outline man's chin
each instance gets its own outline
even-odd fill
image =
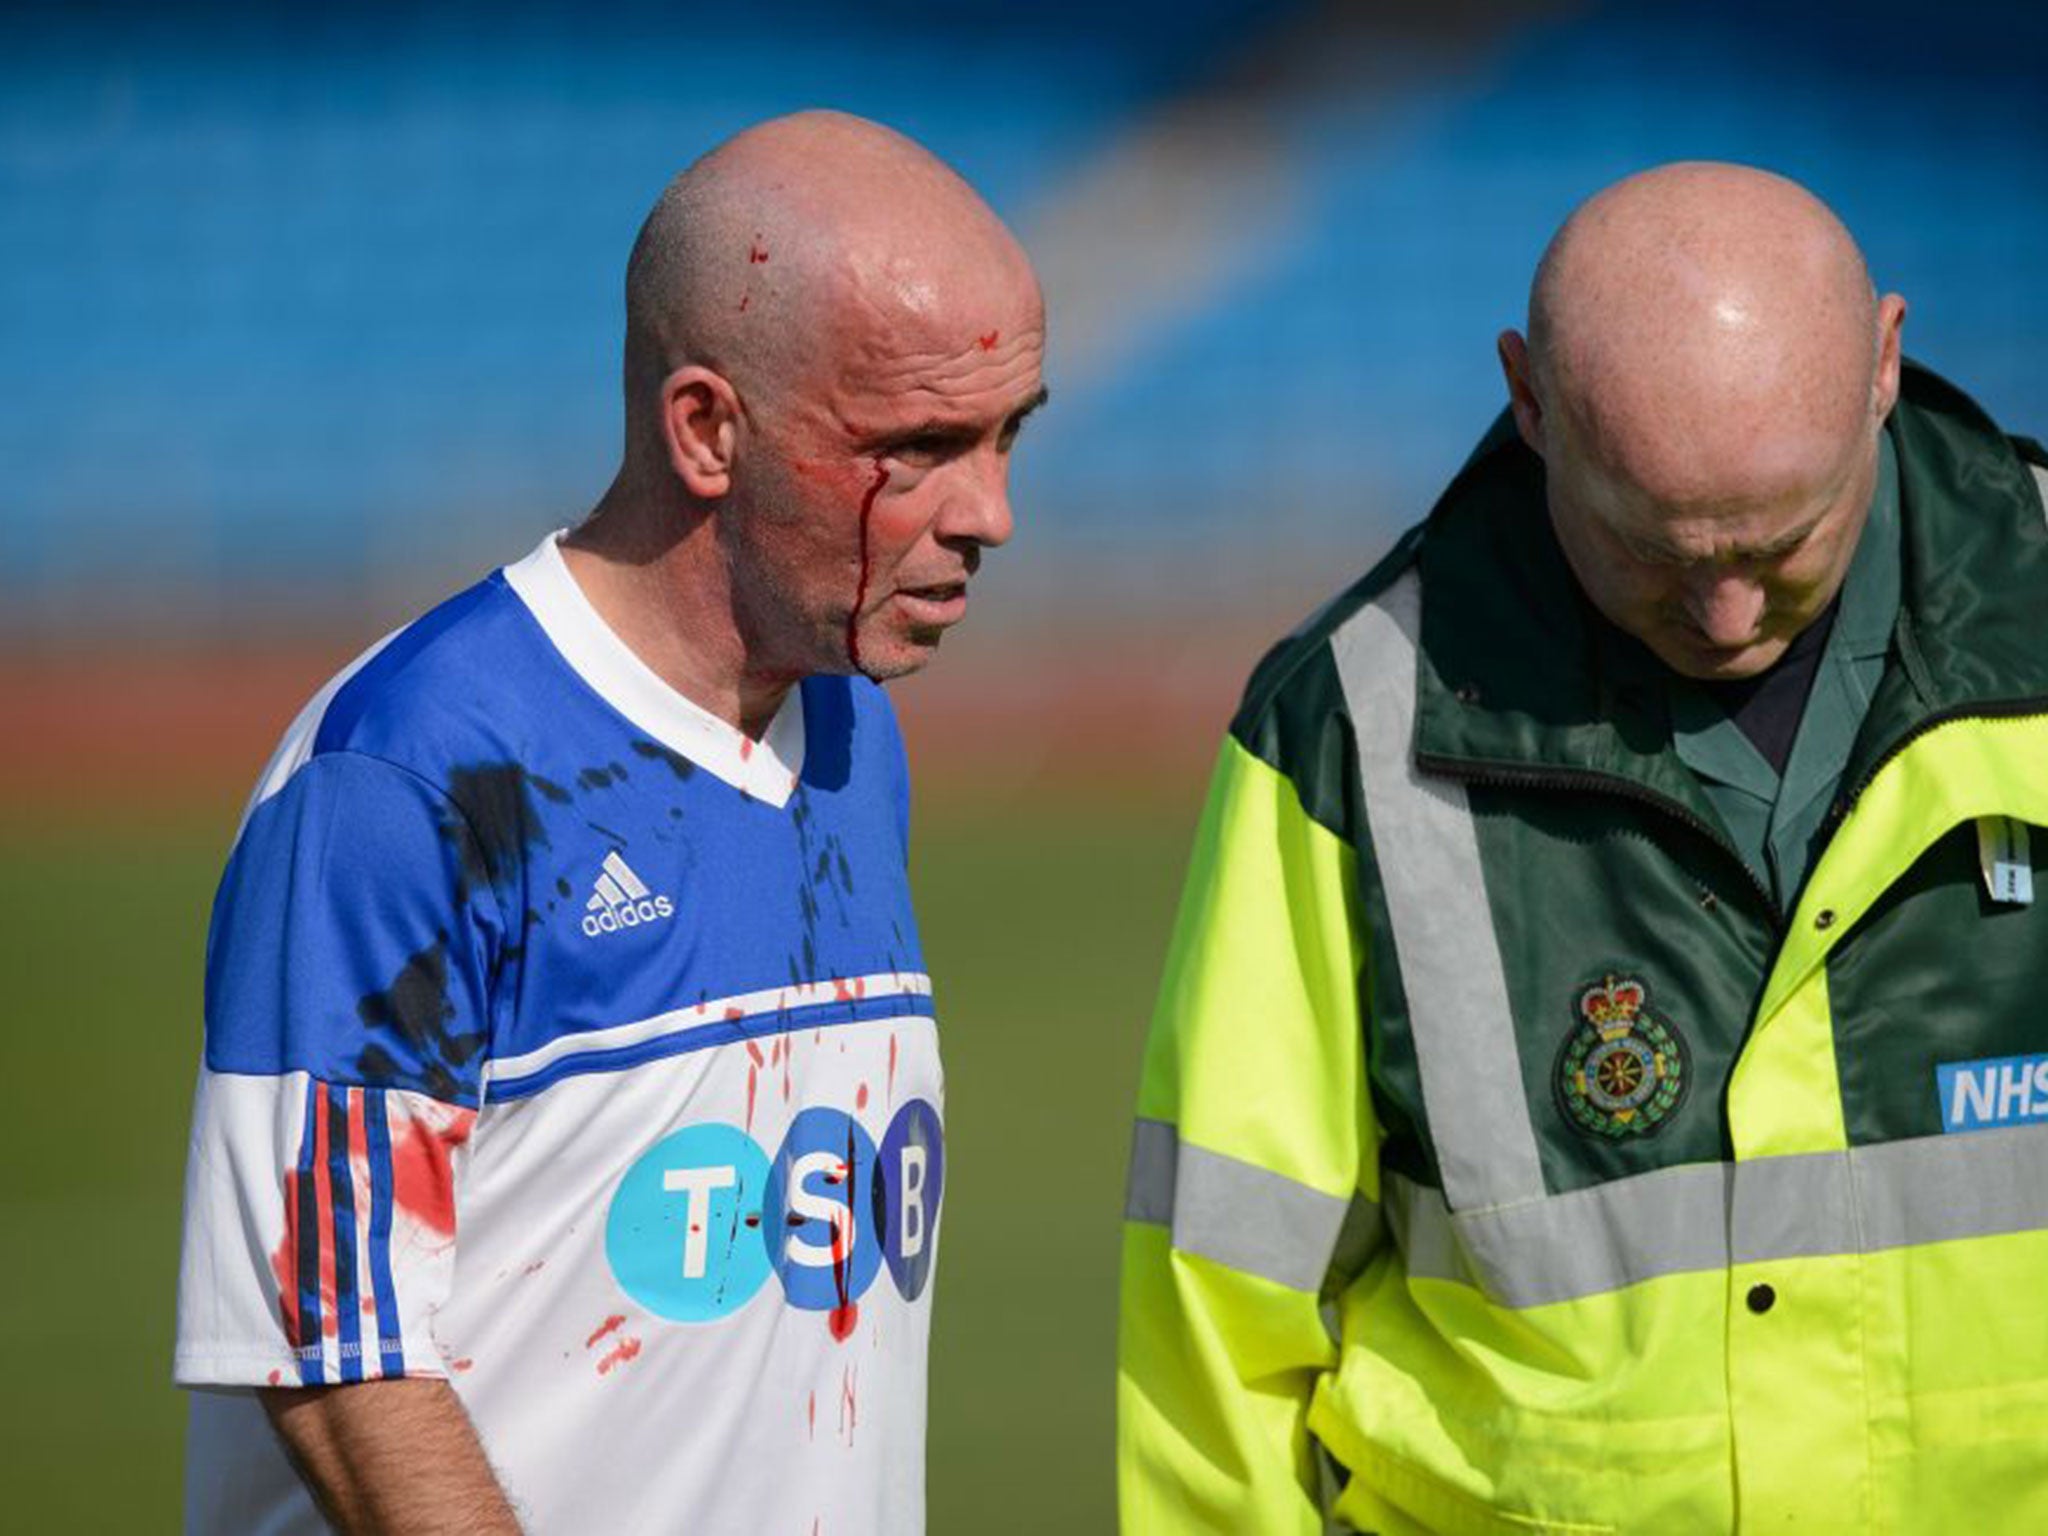
[[[1774,637],[1731,647],[1716,646],[1706,641],[1680,637],[1666,640],[1652,648],[1661,660],[1676,673],[1694,680],[1712,682],[1740,681],[1760,675],[1781,660],[1789,642]]]
[[[912,675],[928,665],[940,644],[945,632],[945,626],[909,625],[885,644],[863,643],[859,672],[874,681],[884,682]]]

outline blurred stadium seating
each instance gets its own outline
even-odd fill
[[[1933,11],[1882,0],[1855,14],[1760,4],[1260,5],[1244,0],[775,6],[771,19],[549,1],[529,6],[56,8],[0,22],[0,632],[68,630],[108,618],[189,623],[279,590],[349,603],[429,594],[581,512],[607,477],[615,443],[619,268],[640,212],[679,163],[744,121],[808,102],[839,105],[899,123],[955,160],[1039,249],[1053,300],[1055,408],[1019,464],[1020,569],[1104,571],[1109,586],[1221,550],[1266,561],[1292,546],[1368,548],[1415,515],[1496,405],[1491,336],[1516,318],[1532,258],[1573,200],[1633,166],[1684,155],[1749,159],[1798,175],[1835,203],[1863,239],[1882,282],[1912,298],[1911,345],[2015,422],[2047,417],[2048,97],[2038,79],[2048,11],[1972,0]]]

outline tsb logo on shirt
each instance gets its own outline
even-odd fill
[[[850,1113],[816,1106],[797,1114],[773,1159],[739,1127],[715,1122],[686,1127],[655,1144],[628,1171],[613,1197],[606,1225],[606,1254],[620,1287],[647,1311],[678,1322],[706,1322],[728,1315],[749,1302],[771,1273],[778,1278],[789,1306],[826,1313],[834,1333],[853,1328],[859,1301],[884,1266],[904,1300],[916,1301],[929,1281],[944,1171],[943,1139],[937,1110],[915,1098],[898,1109],[878,1144]]]

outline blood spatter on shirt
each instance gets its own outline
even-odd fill
[[[321,1332],[327,1338],[337,1338],[339,1330],[337,1299],[338,1286],[336,1269],[334,1203],[330,1161],[332,1149],[328,1095],[320,1094],[316,1098],[312,1176],[317,1243],[317,1272]]]
[[[301,1198],[300,1175],[296,1169],[286,1169],[283,1176],[284,1231],[281,1240],[270,1256],[271,1269],[277,1283],[281,1322],[287,1343],[295,1349],[307,1342],[300,1325],[298,1276],[301,1262],[300,1247],[304,1226],[301,1216]]]
[[[452,1101],[468,1095],[466,1067],[484,1048],[487,1033],[481,1029],[458,1033],[456,1011],[450,996],[446,936],[409,957],[388,986],[359,998],[356,1013],[371,1037],[353,1063],[363,1085],[422,1091],[437,1099]]]
[[[394,1203],[422,1238],[452,1240],[456,1231],[455,1183],[452,1161],[455,1150],[466,1144],[475,1128],[475,1111],[458,1106],[414,1101],[405,1106],[408,1112],[402,1121],[394,1114],[391,1148]]]
[[[625,1314],[611,1314],[604,1319],[586,1339],[584,1347],[588,1349],[592,1348],[609,1335],[621,1329],[627,1320]]]
[[[517,877],[527,849],[549,843],[535,798],[557,804],[570,803],[568,790],[513,763],[484,763],[461,766],[450,773],[447,792],[454,813],[443,818],[441,831],[456,851],[465,892],[474,888],[506,889]]]
[[[831,1269],[837,1303],[827,1314],[828,1331],[835,1341],[844,1342],[855,1330],[859,1317],[859,1305],[852,1294],[851,1281],[854,1236],[851,1201],[857,1170],[857,1146],[853,1121],[848,1119],[846,1153],[843,1162],[825,1175],[827,1184],[847,1183],[849,1196],[847,1220],[833,1222],[830,1249]]]
[[[577,776],[578,787],[586,791],[592,791],[607,788],[624,776],[623,770],[616,765],[589,766],[580,770]]]
[[[635,1337],[625,1337],[611,1350],[596,1362],[596,1371],[601,1376],[609,1374],[613,1369],[636,1358],[641,1351],[641,1341]]]
[[[678,780],[689,780],[697,770],[697,765],[685,756],[659,743],[649,740],[635,740],[631,745],[633,751],[641,757],[662,763]]]
[[[625,835],[598,822],[586,819],[584,824],[611,843],[615,848],[623,849],[629,845],[629,840]]]
[[[858,1414],[858,1366],[850,1363],[843,1367],[840,1400],[840,1431],[850,1447],[854,1440]]]

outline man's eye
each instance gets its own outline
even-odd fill
[[[948,456],[954,450],[952,440],[936,434],[925,434],[900,441],[889,449],[890,456],[911,463],[935,463]]]

